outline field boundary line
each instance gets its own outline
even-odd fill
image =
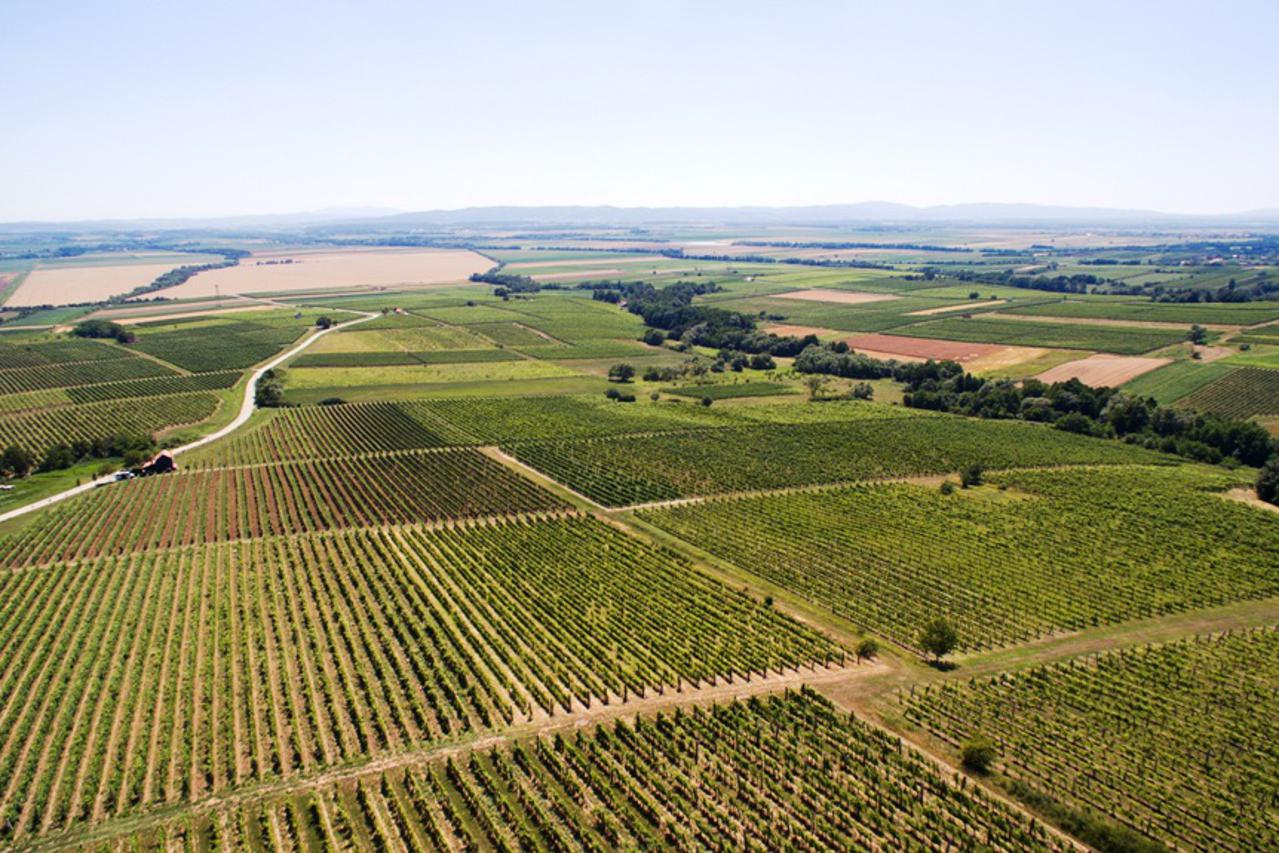
[[[528,479],[562,497],[566,497],[580,509],[584,508],[596,513],[608,513],[610,509],[509,454],[496,445],[484,445],[477,448],[480,452]]]

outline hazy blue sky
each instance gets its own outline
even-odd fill
[[[0,220],[261,213],[361,205],[417,209],[494,204],[805,204],[879,199],[918,204],[1013,201],[1212,212],[1279,206],[1279,55],[1279,2],[849,2],[395,2],[8,2],[0,16],[3,70],[0,75]]]

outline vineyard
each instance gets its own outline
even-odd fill
[[[701,495],[892,477],[953,472],[976,462],[991,468],[1069,464],[1157,461],[1158,457],[1135,447],[1062,433],[1023,422],[903,417],[836,423],[731,428],[710,433],[684,432],[623,438],[568,441],[513,442],[502,446],[522,461],[600,503],[615,506]]]
[[[757,397],[799,393],[796,386],[772,382],[744,382],[692,385],[665,388],[661,390],[671,395],[716,400],[749,397]]]
[[[1137,355],[1185,340],[1187,331],[1172,329],[1104,326],[1028,321],[979,316],[971,318],[953,318],[929,321],[894,331],[912,336],[946,339],[959,341],[1090,350],[1128,355]]]
[[[0,370],[76,362],[99,361],[129,357],[128,350],[99,342],[72,338],[16,344],[0,343]]]
[[[284,460],[328,457],[475,443],[465,434],[443,422],[429,418],[429,409],[415,405],[378,402],[276,409],[226,441],[198,452],[192,458],[226,464],[248,464]]]
[[[150,332],[143,330],[133,348],[195,373],[245,369],[276,354],[286,345],[299,338],[308,326],[301,320],[286,322],[268,322],[240,320],[223,322],[192,328],[180,328],[169,331]]]
[[[962,649],[976,649],[1028,640],[1050,633],[1279,594],[1279,516],[1254,510],[1204,490],[1209,485],[1226,486],[1230,477],[1198,469],[1122,467],[1010,473],[991,478],[1000,485],[942,495],[934,485],[884,484],[774,496],[716,500],[641,512],[643,519],[847,619],[912,647],[922,626],[940,613],[956,625]]]
[[[976,682],[913,690],[904,700],[904,714],[954,746],[977,734],[997,742],[1001,770],[1013,779],[1070,806],[1113,816],[1136,830],[1181,849],[1259,851],[1279,848],[1279,826],[1275,811],[1279,798],[1279,716],[1275,693],[1279,678],[1279,632],[1274,627],[1108,653]]]
[[[177,374],[172,369],[151,360],[137,357],[125,357],[97,361],[59,363],[35,367],[25,367],[0,370],[0,394],[10,394],[36,390],[157,377],[171,377]]]
[[[968,849],[1022,851],[1070,848],[1036,823],[1000,804],[961,777],[951,778],[894,739],[841,712],[810,691],[649,717],[574,734],[525,740],[490,750],[478,750],[307,791],[295,797],[255,802],[236,811],[204,815],[165,826],[145,841],[157,847],[291,850],[321,848],[555,850],[672,849],[846,850],[865,849]]]
[[[1240,368],[1178,400],[1178,407],[1217,414],[1233,418],[1243,418],[1266,414],[1279,414],[1279,370],[1246,367]]]
[[[290,362],[293,367],[334,367],[383,366],[511,361],[517,360],[521,357],[513,352],[500,349],[481,349],[477,350],[443,350],[427,352],[389,351],[305,353]]]
[[[243,375],[238,371],[221,372],[178,376],[168,376],[68,388],[65,393],[75,403],[89,403],[117,399],[158,396],[227,389],[233,387]]]
[[[209,393],[172,395],[124,401],[115,400],[81,405],[66,405],[9,415],[0,415],[0,446],[16,445],[40,454],[52,445],[92,441],[125,432],[136,434],[151,434],[172,426],[198,423],[212,416],[219,406],[219,398]]]
[[[58,504],[27,527],[0,541],[0,566],[18,566],[212,542],[316,531],[352,526],[409,523],[563,508],[560,500],[477,451],[463,450],[376,456],[318,462],[288,463],[182,473],[112,485]]]
[[[1203,304],[1183,304],[1150,302],[1130,303],[1110,301],[1080,301],[1060,300],[1032,306],[1018,307],[1017,313],[1037,316],[1181,323],[1251,325],[1279,318],[1279,307],[1275,303]]]
[[[679,691],[724,674],[751,677],[785,668],[836,663],[843,654],[826,639],[691,570],[680,559],[590,519],[573,517],[438,529],[386,528],[197,547],[0,574],[0,837],[11,840],[153,807],[219,795],[254,782],[278,779],[597,703],[623,701],[644,693]],[[883,737],[869,753],[920,768]],[[882,791],[889,798],[914,802],[914,785]]]

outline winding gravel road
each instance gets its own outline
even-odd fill
[[[217,431],[184,445],[169,450],[175,456],[223,438],[247,422],[255,410],[254,395],[257,382],[265,372],[278,366],[307,348],[324,335],[380,316],[374,313],[359,312],[360,317],[315,332],[295,346],[254,370],[250,377],[239,412],[231,422]],[[0,514],[1,522],[47,507],[106,483],[112,482],[114,475],[99,478]]]

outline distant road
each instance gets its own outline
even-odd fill
[[[231,422],[215,432],[184,445],[168,450],[175,456],[200,447],[227,436],[248,421],[255,409],[254,399],[256,384],[265,372],[274,368],[305,349],[321,337],[333,331],[351,326],[380,316],[374,313],[356,312],[363,314],[358,318],[315,332],[295,346],[254,370],[249,379],[240,410]],[[49,506],[81,493],[89,491],[100,485],[112,482],[115,475],[107,475],[0,514],[0,523]]]

